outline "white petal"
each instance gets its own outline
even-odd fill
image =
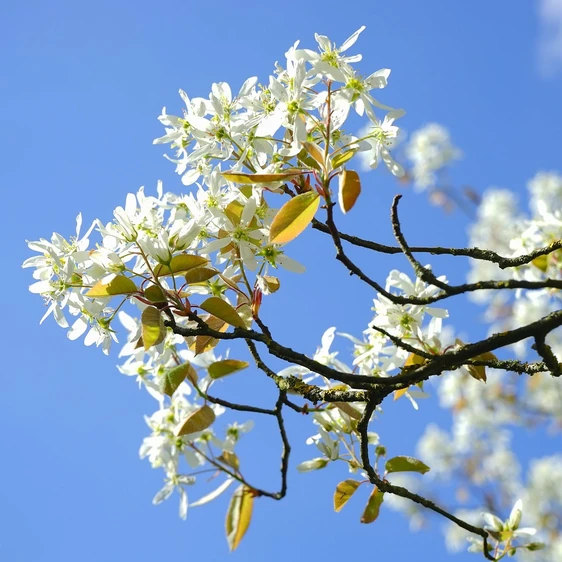
[[[301,264],[295,260],[285,255],[280,255],[276,257],[276,262],[285,269],[291,272],[296,273],[304,273],[306,270],[305,266]]]
[[[258,126],[255,133],[255,137],[272,137],[277,131],[280,128],[284,118],[283,113],[280,111],[275,110],[270,114],[264,117]]]
[[[88,322],[85,320],[84,316],[80,316],[73,324],[70,329],[67,333],[67,337],[71,340],[75,340],[79,338],[83,335],[86,330],[88,326]]]
[[[400,177],[404,176],[405,174],[404,168],[393,159],[387,149],[381,146],[381,155],[384,162],[393,175]]]
[[[50,281],[39,281],[29,286],[29,291],[32,293],[38,294],[47,293],[51,292],[52,289]]]
[[[76,221],[76,239],[79,239],[79,235],[82,223],[82,215],[80,212],[77,216]]]
[[[245,225],[249,224],[254,216],[257,206],[255,198],[250,198],[246,204],[242,213],[241,218],[241,224]]]
[[[195,507],[203,505],[210,502],[218,497],[231,485],[234,480],[233,478],[229,478],[223,482],[220,486],[213,491],[196,501],[190,504],[190,507]]]
[[[53,311],[55,320],[60,327],[64,328],[68,328],[68,323],[64,315],[62,310],[58,304],[59,303],[53,303]]]
[[[172,494],[174,487],[172,483],[166,483],[164,487],[159,490],[154,497],[152,501],[153,505],[157,505],[161,503],[167,499]]]
[[[185,520],[187,516],[188,506],[188,499],[187,494],[183,488],[179,488],[180,498],[179,511],[179,515],[181,519]]]
[[[357,40],[360,33],[366,29],[366,26],[361,26],[358,30],[349,37],[342,45],[339,50],[340,52],[344,52],[352,46]]]
[[[323,351],[325,352],[329,352],[330,347],[333,342],[335,335],[336,327],[331,327],[326,330],[323,335],[321,341],[321,346]]]
[[[200,253],[205,254],[211,253],[225,247],[231,243],[231,239],[227,237],[228,238],[223,238],[215,240],[209,243],[203,248],[200,251]]]

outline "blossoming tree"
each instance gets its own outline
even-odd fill
[[[381,69],[364,78],[353,66],[362,56],[347,54],[364,28],[359,29],[339,47],[317,34],[318,51],[292,46],[265,86],[250,77],[234,96],[228,83],[213,84],[208,100],[179,93],[185,105],[181,117],[161,112],[165,134],[153,142],[168,145],[187,195],[165,192],[159,183],[156,195],[130,194],[107,225],[97,219],[82,235],[80,215],[75,236],[67,240],[58,234],[28,244],[38,254],[25,261],[24,267],[34,267],[32,292],[41,294],[49,306],[43,320],[51,314],[72,340],[81,338],[108,354],[120,320],[127,333],[119,371],[135,378],[157,402],[157,410],[145,420],[150,432],[139,453],[163,473],[165,483],[152,502],[160,503],[177,491],[181,516],[227,492],[231,496],[226,523],[227,544],[234,550],[246,532],[257,496],[280,500],[286,495],[292,442],[285,426],[286,416],[297,413],[314,424],[315,457],[296,466],[299,472],[314,471],[335,463],[342,476],[334,491],[334,508],[338,512],[360,486],[371,491],[360,521],[373,524],[384,504],[404,511],[415,523],[428,509],[448,520],[447,543],[454,548],[468,537],[471,549],[491,560],[538,550],[534,560],[561,559],[562,456],[535,459],[524,482],[510,443],[509,426],[547,420],[554,426],[562,421],[561,353],[562,176],[541,173],[531,182],[530,216],[520,214],[509,191],[488,191],[478,205],[478,218],[471,231],[471,247],[412,247],[403,234],[397,194],[390,209],[395,246],[381,244],[342,232],[337,225],[339,213],[353,213],[363,185],[355,163],[361,158],[372,169],[381,163],[393,174],[430,193],[432,201],[448,206],[460,201],[443,174],[448,164],[460,155],[443,127],[433,124],[415,133],[405,147],[405,159],[394,156],[403,111],[379,103],[373,92],[386,87],[391,70]],[[373,320],[356,334],[338,334],[352,343],[355,353],[346,363],[329,350],[337,332],[327,329],[315,354],[286,346],[276,327],[266,325],[260,315],[272,293],[283,294],[282,281],[286,275],[304,274],[305,267],[287,255],[293,241],[308,227],[318,230],[335,247],[335,257],[351,275],[374,291]],[[434,380],[441,404],[452,411],[451,432],[430,424],[421,438],[417,458],[405,455],[389,457],[384,437],[375,433],[374,418],[402,396],[415,407],[427,380]],[[235,445],[253,423],[230,424],[222,434],[215,419],[228,410],[273,418],[280,440],[280,485],[268,491],[247,478]],[[250,367],[250,360],[229,357],[226,348],[238,339],[253,364],[277,391],[271,405],[237,404],[221,397],[215,381]],[[463,295],[486,305],[491,335],[478,341],[461,342],[448,322],[448,300]],[[437,487],[428,494],[419,493],[420,476],[429,471],[438,478],[453,477],[482,501],[479,510],[443,509]],[[390,271],[384,283],[368,275],[347,249],[362,248],[368,261],[377,254],[404,254],[412,272]],[[424,262],[426,254],[468,257],[472,265],[468,282],[454,285]],[[208,470],[215,474],[215,489],[193,502],[185,490]],[[366,124],[357,135],[345,129],[346,121],[355,112]],[[534,527],[521,527],[522,518]],[[100,239],[91,245],[95,230]]]

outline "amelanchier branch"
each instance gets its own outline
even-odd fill
[[[393,226],[402,246],[400,251],[406,255],[416,270],[416,274],[423,272],[423,279],[433,279],[432,284],[442,289],[440,293],[430,297],[403,296],[394,294],[388,291],[377,282],[371,278],[347,256],[341,243],[342,239],[334,221],[333,212],[334,203],[327,203],[326,207],[327,213],[326,225],[336,248],[336,258],[349,270],[350,274],[355,275],[362,281],[395,304],[429,305],[443,300],[453,296],[481,290],[493,290],[516,289],[538,290],[548,288],[562,289],[562,280],[554,279],[548,279],[541,281],[513,280],[483,281],[458,285],[449,285],[440,281],[414,258],[413,251],[409,249],[401,232],[397,216],[397,204],[401,197],[400,195],[394,199],[392,218]]]
[[[435,246],[414,246],[410,247],[410,251],[414,253],[427,253],[433,255],[444,255],[468,257],[472,259],[496,263],[501,269],[505,269],[525,265],[530,263],[537,258],[543,256],[548,255],[562,248],[562,240],[557,240],[545,247],[536,249],[528,253],[515,257],[507,257],[501,256],[494,251],[474,247],[472,248],[452,248]],[[355,246],[371,250],[376,252],[393,255],[403,253],[402,248],[383,244],[367,240],[351,235],[339,231],[339,238]],[[312,220],[312,228],[317,230],[326,234],[331,234],[328,225],[316,219]]]
[[[371,417],[379,402],[374,397],[370,396],[367,402],[360,421],[359,422],[357,428],[360,438],[360,443],[361,461],[371,483],[375,485],[381,492],[393,494],[410,500],[441,515],[469,532],[480,536],[483,540],[483,553],[486,558],[493,561],[497,559],[489,554],[489,550],[487,542],[488,534],[483,528],[474,526],[448,512],[431,501],[417,494],[411,492],[403,487],[394,485],[379,477],[372,465],[370,459],[368,437],[368,427]]]
[[[342,382],[356,389],[371,390],[384,387],[393,390],[400,389],[461,366],[479,355],[497,350],[525,339],[547,334],[562,325],[562,310],[553,312],[542,318],[525,326],[493,335],[487,338],[471,344],[466,344],[457,349],[436,355],[430,355],[400,340],[401,347],[420,354],[428,362],[404,373],[389,377],[374,377],[344,373],[316,361],[299,352],[275,342],[265,335],[255,331],[236,327],[232,332],[220,332],[209,327],[200,318],[196,328],[190,328],[177,325],[174,320],[165,322],[175,333],[184,337],[209,336],[221,340],[243,340],[264,343],[270,354],[289,363],[300,365],[331,380]],[[323,390],[316,401],[353,401],[344,399],[343,391]],[[312,385],[307,385],[295,377],[283,379],[293,390],[310,394]],[[397,339],[384,331],[395,344]],[[271,372],[267,374],[276,380],[277,376]],[[364,397],[364,393],[358,393],[360,400]],[[538,367],[534,367],[530,369],[534,373]]]
[[[234,550],[248,526],[253,497],[265,496],[278,500],[285,496],[291,447],[284,420],[285,407],[299,414],[313,413],[315,422],[323,426],[316,444],[324,456],[305,463],[305,470],[320,468],[333,460],[345,461],[354,470],[363,468],[378,491],[404,497],[437,513],[483,539],[484,555],[491,560],[487,531],[459,519],[430,500],[388,482],[376,467],[371,464],[368,441],[379,439],[367,431],[374,411],[391,393],[465,366],[477,379],[485,366],[530,375],[547,372],[560,378],[562,367],[545,338],[562,324],[562,310],[556,310],[535,321],[467,344],[440,345],[440,322],[432,322],[427,341],[421,329],[428,305],[474,291],[531,290],[561,290],[559,258],[561,239],[513,259],[485,249],[409,246],[398,215],[399,195],[393,200],[390,219],[398,247],[384,245],[339,232],[334,212],[337,200],[345,213],[353,208],[361,192],[359,174],[346,166],[360,150],[374,168],[382,161],[395,176],[404,176],[405,170],[389,153],[400,130],[394,123],[404,112],[388,108],[383,120],[376,115],[382,107],[367,92],[387,86],[388,68],[363,78],[352,69],[353,58],[344,54],[364,28],[359,29],[339,49],[326,38],[317,36],[321,51],[316,58],[309,50],[289,49],[287,69],[279,65],[267,88],[249,78],[235,97],[226,83],[214,84],[207,104],[182,94],[186,107],[183,117],[161,114],[167,133],[154,142],[171,145],[186,186],[199,179],[201,191],[191,201],[158,191],[158,197],[128,194],[125,206],[115,209],[114,220],[106,226],[97,221],[102,243],[90,250],[88,238],[94,226],[80,239],[81,214],[77,220],[77,236],[67,241],[58,235],[28,244],[38,254],[23,265],[37,268],[32,291],[44,295],[58,324],[68,327],[71,340],[86,334],[84,343],[100,345],[106,353],[116,336],[111,324],[118,314],[132,335],[123,372],[137,376],[158,399],[160,410],[148,421],[153,432],[141,449],[153,466],[165,468],[166,484],[155,497],[156,504],[177,488],[181,496],[180,515],[184,518],[188,503],[184,486],[193,482],[179,472],[180,457],[190,449],[230,479],[197,503],[202,504],[223,492],[235,478],[240,484],[232,498],[227,517],[227,539]],[[336,258],[346,269],[377,293],[375,325],[370,328],[362,341],[355,340],[357,374],[326,357],[333,333],[327,332],[316,359],[280,343],[259,315],[263,296],[280,289],[280,280],[270,274],[275,268],[303,269],[286,254],[286,244],[300,235],[312,221],[313,228],[331,236]],[[185,338],[195,338],[195,355],[208,351],[219,341],[243,340],[257,368],[276,385],[276,404],[268,408],[229,401],[207,393],[210,388],[198,383],[168,330]],[[241,430],[233,424],[224,443],[207,431],[220,411],[208,404],[275,418],[281,441],[279,490],[271,492],[254,487],[243,477],[232,449]],[[452,286],[419,261],[419,254],[458,256],[493,263],[504,269],[532,264],[544,273],[537,282],[525,279],[489,280]],[[347,244],[384,254],[403,254],[418,277],[415,286],[402,275],[390,274],[385,287],[347,254]],[[496,359],[493,352],[531,337],[539,360],[532,362]],[[359,138],[342,133],[345,119],[355,102],[362,103],[369,122]],[[247,366],[246,361],[219,359],[206,366],[210,380],[228,375]],[[281,376],[267,364],[268,355],[319,377]],[[275,213],[263,192],[287,196],[288,200]],[[140,323],[119,309],[130,300],[141,309]],[[191,404],[184,383],[190,379],[204,405]],[[325,224],[313,218],[320,207],[326,211]],[[77,318],[70,327],[63,313],[64,307]],[[216,459],[210,442],[224,449]],[[116,308],[108,302],[118,295],[122,300]],[[297,395],[304,404],[290,401],[287,394]],[[236,294],[236,304],[224,294],[231,290]],[[329,186],[339,176],[339,192]],[[250,314],[255,324],[247,329]],[[389,376],[378,376],[379,367]],[[360,456],[355,450],[360,437]],[[201,309],[211,316],[198,316]]]
[[[412,501],[443,516],[464,529],[482,538],[484,556],[491,561],[496,559],[489,554],[487,530],[472,525],[448,512],[431,501],[402,487],[393,485],[379,476],[370,463],[367,430],[374,409],[393,391],[406,388],[436,375],[468,365],[493,367],[531,375],[535,373],[549,371],[556,376],[560,376],[560,366],[545,340],[547,334],[562,324],[562,311],[557,311],[525,326],[491,336],[475,343],[463,345],[445,353],[435,354],[416,347],[376,326],[371,327],[387,337],[397,346],[423,358],[422,365],[414,365],[394,376],[386,378],[362,376],[339,372],[275,341],[269,329],[260,322],[261,333],[241,328],[224,333],[211,328],[192,312],[189,319],[196,324],[195,328],[179,326],[172,317],[166,323],[176,333],[186,337],[204,335],[221,340],[244,339],[257,367],[273,380],[279,389],[279,395],[274,411],[234,404],[208,397],[210,401],[241,410],[276,416],[283,445],[281,460],[281,490],[275,494],[255,489],[256,494],[280,499],[286,495],[290,447],[282,415],[283,404],[298,412],[308,411],[288,401],[286,394],[290,391],[313,403],[361,402],[366,406],[357,427],[360,438],[361,460],[370,480],[381,492],[394,494]],[[333,203],[327,201],[327,228],[336,247],[336,258],[354,274],[393,302],[401,304],[427,304],[478,289],[500,289],[554,287],[561,284],[554,279],[539,283],[531,282],[492,281],[454,286],[442,282],[416,259],[402,232],[398,215],[400,195],[393,200],[391,219],[394,233],[400,247],[399,251],[408,258],[416,274],[422,281],[440,288],[442,292],[432,298],[401,297],[391,294],[366,275],[346,256],[333,216]],[[305,383],[296,376],[281,377],[265,364],[256,347],[255,342],[263,343],[270,354],[289,363],[299,365],[332,381],[340,382],[350,386],[351,390],[325,389]],[[478,360],[482,354],[500,349],[528,338],[534,338],[536,351],[543,358],[543,362],[527,363],[515,360]],[[530,254],[531,258],[559,249],[557,244]],[[488,254],[482,254],[482,258],[504,265],[510,262]],[[451,248],[450,255],[464,255]],[[464,254],[470,256],[475,252],[467,250]],[[518,263],[528,263],[520,259]]]

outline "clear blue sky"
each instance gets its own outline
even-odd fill
[[[27,292],[31,271],[19,269],[22,261],[30,255],[23,240],[50,236],[54,230],[71,236],[77,212],[82,211],[86,223],[97,217],[107,221],[128,192],[144,184],[150,192],[162,178],[167,190],[182,190],[181,182],[152,139],[163,133],[156,118],[165,104],[171,113],[180,109],[179,87],[193,96],[206,96],[213,81],[228,81],[235,91],[248,76],[258,75],[263,82],[295,39],[314,49],[314,31],[341,42],[361,25],[368,26],[353,51],[364,53],[364,69],[392,68],[391,83],[380,99],[408,111],[402,125],[410,131],[432,120],[447,125],[466,157],[455,166],[453,178],[481,190],[492,184],[520,191],[537,169],[560,169],[562,74],[542,78],[537,52],[540,33],[535,2],[416,0],[333,2],[232,2],[6,1],[0,5],[0,139],[4,273],[1,277],[3,362],[0,408],[3,460],[0,465],[0,559],[12,562],[100,562],[172,560],[238,561],[363,560],[447,560],[436,519],[428,531],[411,535],[403,517],[385,508],[378,522],[368,526],[358,525],[363,501],[353,501],[339,514],[332,513],[332,490],[348,475],[335,466],[316,477],[291,471],[289,497],[280,504],[260,498],[249,533],[236,553],[228,556],[223,527],[226,499],[190,512],[187,523],[178,519],[176,498],[156,508],[150,504],[162,476],[138,458],[138,448],[146,432],[142,414],[151,413],[154,403],[115,369],[117,358],[68,340],[51,318],[40,328],[41,299]],[[308,233],[290,254],[310,264],[307,278],[285,277],[286,296],[272,298],[269,318],[284,341],[313,353],[324,330],[331,325],[359,334],[370,317],[370,293],[329,261],[334,251],[319,233]],[[408,192],[403,202],[405,230],[413,243],[464,244],[467,220],[459,213],[449,217],[430,207],[422,196]],[[366,177],[362,213],[341,226],[381,241],[390,241],[389,204],[398,186],[384,169]],[[390,406],[379,431],[397,454],[411,454],[421,426],[434,415],[429,409],[415,415],[405,403]],[[263,466],[263,482],[276,485],[278,438],[263,425],[243,445],[244,463]],[[288,424],[295,441],[295,464],[314,455],[302,443],[313,427],[295,414]],[[372,264],[382,281],[389,268],[403,264],[398,257]],[[234,393],[246,392],[245,388],[224,386]],[[456,560],[473,560],[474,555],[462,554]],[[322,288],[313,290],[320,275]]]

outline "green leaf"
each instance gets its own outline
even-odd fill
[[[141,316],[142,334],[144,349],[147,350],[153,346],[159,344],[164,340],[166,332],[166,328],[164,325],[160,310],[151,306],[144,309]]]
[[[416,472],[424,474],[431,469],[421,461],[412,457],[404,456],[398,456],[390,459],[385,463],[385,469],[388,473],[403,472]]]
[[[358,149],[353,149],[348,151],[339,153],[333,156],[331,163],[333,170],[341,166],[351,159],[356,153]]]
[[[186,435],[202,431],[210,427],[215,420],[216,416],[212,408],[207,405],[206,404],[191,414],[175,428],[175,433],[177,436]]]
[[[235,327],[246,328],[245,322],[231,305],[218,297],[210,297],[200,304],[200,308],[208,312],[214,316],[222,320]]]
[[[187,376],[193,384],[197,382],[197,374],[195,370],[188,361],[165,372],[160,381],[160,388],[161,392],[171,397],[173,394],[184,380]]]
[[[363,523],[368,524],[374,522],[378,518],[380,509],[384,499],[384,493],[375,487],[372,492],[370,496],[360,521]]]
[[[84,295],[93,298],[99,298],[120,295],[132,294],[138,292],[139,290],[133,281],[128,277],[122,275],[118,275],[107,284],[103,284],[99,281]]]
[[[268,183],[288,180],[302,175],[304,170],[287,170],[281,173],[259,174],[252,174],[230,171],[222,173],[223,177],[229,181],[241,184],[251,185],[261,183]]]
[[[333,500],[334,506],[334,511],[339,512],[355,492],[361,483],[361,482],[352,479],[348,479],[338,484],[335,491]]]
[[[292,240],[302,233],[312,220],[318,209],[320,201],[320,197],[317,192],[313,191],[296,196],[283,205],[274,218],[270,228],[270,243],[284,244]]]
[[[251,520],[253,508],[254,495],[251,489],[244,485],[241,485],[235,490],[227,510],[226,525],[226,537],[230,551],[234,551],[238,546],[249,526]]]
[[[354,170],[344,170],[340,173],[339,192],[338,197],[341,210],[344,214],[351,210],[355,204],[361,192],[361,184],[359,176]]]
[[[145,289],[144,294],[145,298],[153,302],[166,302],[167,300],[165,295],[161,288],[156,285],[152,285]]]
[[[200,283],[208,280],[218,274],[218,272],[216,269],[205,267],[196,267],[186,272],[185,277],[186,283],[190,284],[195,283]]]
[[[188,254],[181,254],[171,258],[170,265],[159,265],[155,268],[154,273],[157,276],[165,276],[175,274],[182,274],[194,268],[205,265],[210,261],[206,258],[201,256]]]
[[[233,373],[244,369],[248,367],[249,363],[245,361],[236,360],[232,359],[227,359],[212,363],[208,368],[208,373],[211,379],[217,379],[229,375]]]

